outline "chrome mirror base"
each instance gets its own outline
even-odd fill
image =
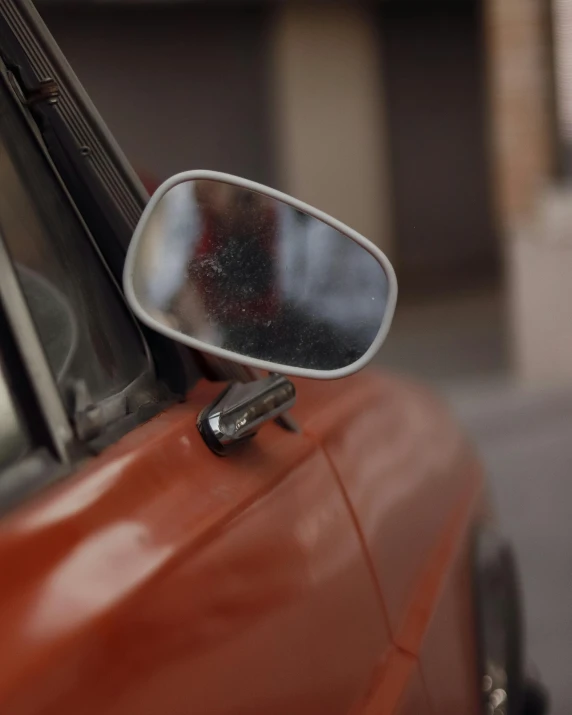
[[[268,421],[276,420],[294,405],[296,396],[294,385],[286,377],[279,375],[272,375],[256,381],[245,383],[233,383],[219,395],[215,401],[203,409],[197,419],[197,426],[207,446],[217,455],[224,456],[235,447],[254,436],[260,427]]]

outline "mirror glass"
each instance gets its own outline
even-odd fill
[[[369,251],[328,224],[270,196],[226,182],[200,179],[179,183],[164,194],[144,224],[131,265],[131,288],[140,308],[156,322],[213,347],[229,350],[239,355],[291,367],[323,371],[344,368],[356,362],[368,351],[380,329],[388,297],[389,281],[382,265]]]

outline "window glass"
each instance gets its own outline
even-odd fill
[[[0,357],[0,469],[4,468],[16,459],[24,454],[28,447],[28,441],[26,433],[21,421],[7,383],[4,365]]]
[[[141,338],[119,292],[105,268],[98,253],[15,100],[4,83],[0,81],[0,228],[13,259],[35,323],[54,374],[62,390],[70,379],[84,379],[93,400],[98,401],[122,390],[147,368],[147,360]]]

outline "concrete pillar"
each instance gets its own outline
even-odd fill
[[[551,85],[547,41],[547,4],[540,0],[486,0],[484,13],[487,48],[493,151],[497,204],[501,226],[506,230],[522,223],[533,209],[539,191],[544,185],[551,170],[553,146],[550,91]]]
[[[515,375],[523,382],[533,384],[572,382],[572,322],[569,318],[572,293],[572,212],[566,205],[572,205],[572,197],[551,188],[555,163],[554,107],[552,95],[553,81],[549,42],[549,4],[540,0],[486,0],[485,11],[488,45],[491,113],[497,205],[500,227],[504,235],[507,284],[507,315]]]
[[[282,189],[331,214],[357,230],[388,252],[389,246],[389,196],[388,187],[379,45],[373,12],[357,5],[285,3],[277,12],[274,39],[275,143],[278,153]]]
[[[529,384],[562,385],[572,384],[572,189],[554,186],[544,192],[537,204],[537,208],[533,219],[513,233],[509,245],[509,279],[515,366],[517,375],[522,381]]]

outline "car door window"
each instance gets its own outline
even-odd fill
[[[0,470],[9,465],[24,454],[28,448],[28,437],[9,388],[5,367],[0,356]]]
[[[0,226],[53,373],[63,393],[72,380],[83,380],[95,403],[123,390],[148,368],[148,360],[140,334],[96,248],[17,102],[5,83],[0,81]]]

